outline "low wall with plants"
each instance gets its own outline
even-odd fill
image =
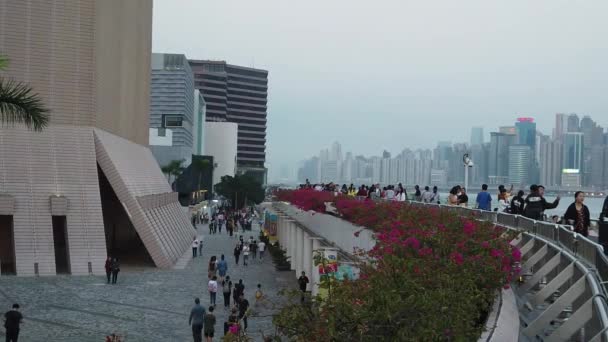
[[[474,216],[464,218],[436,208],[421,208],[398,202],[359,201],[347,196],[335,196],[331,193],[308,190],[281,191],[276,194],[278,200],[288,202],[305,211],[325,212],[325,203],[331,202],[336,209],[335,215],[358,226],[369,228],[375,232],[376,244],[368,253],[370,262],[361,266],[360,278],[354,281],[330,282],[322,285],[330,287],[329,296],[314,298],[304,306],[297,303],[284,307],[274,320],[283,335],[303,340],[326,341],[358,340],[405,341],[437,340],[464,341],[476,340],[480,337],[498,289],[507,288],[518,271],[514,266],[521,260],[521,252],[509,243],[515,236],[509,230],[478,220]]]

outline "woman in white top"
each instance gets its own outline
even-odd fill
[[[245,266],[249,265],[247,264],[249,256],[250,249],[248,244],[244,244],[242,251],[243,253],[244,258],[243,261],[244,266]]]
[[[218,290],[217,277],[213,276],[211,280],[209,280],[208,285],[208,290],[210,294],[210,304],[213,306],[217,305],[216,304],[216,295]]]

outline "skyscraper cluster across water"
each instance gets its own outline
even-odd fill
[[[547,135],[537,130],[535,119],[528,117],[517,118],[512,126],[503,126],[489,133],[490,140],[486,141],[483,127],[472,127],[470,143],[439,142],[434,149],[405,149],[395,157],[385,150],[381,156],[366,157],[348,152],[343,155],[341,145],[335,141],[329,149],[321,150],[318,155],[303,161],[298,170],[298,181],[302,182],[308,179],[312,182],[333,182],[366,184],[371,183],[392,184],[400,182],[407,185],[420,184],[432,184],[442,186],[464,182],[465,173],[463,157],[466,153],[475,162],[469,173],[469,183],[476,186],[485,183],[492,185],[509,184],[524,186],[537,183],[556,188],[571,189],[585,188],[603,190],[608,188],[608,133],[589,116],[580,117],[576,114],[557,113],[555,117],[555,126],[551,135]]]

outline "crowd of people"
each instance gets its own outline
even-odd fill
[[[520,215],[535,220],[542,220],[572,226],[575,232],[587,236],[591,221],[589,209],[584,203],[585,193],[579,190],[575,193],[573,202],[562,216],[556,215],[548,217],[544,214],[546,210],[557,208],[560,201],[560,195],[552,202],[548,202],[545,198],[545,187],[541,185],[530,185],[528,194],[523,190],[519,190],[515,194],[513,185],[508,189],[503,185],[498,186],[496,205],[493,205],[493,199],[486,184],[482,184],[482,190],[477,194],[473,207],[482,210],[502,212]],[[440,195],[436,186],[432,187],[426,186],[421,190],[420,185],[415,185],[412,196],[408,196],[408,192],[402,184],[381,187],[380,184],[362,185],[355,187],[353,183],[348,186],[344,184],[327,183],[311,184],[307,178],[305,184],[300,185],[300,189],[308,189],[316,191],[328,191],[343,195],[355,197],[361,199],[397,201],[415,201],[427,203],[444,204],[456,206],[471,207],[466,189],[459,185],[452,187],[449,192],[445,203],[441,202]],[[606,198],[600,219],[608,221],[608,198]]]
[[[215,255],[210,257],[207,267],[207,289],[209,293],[209,307],[203,307],[200,298],[195,298],[195,304],[191,311],[189,323],[192,327],[194,342],[202,341],[203,336],[206,341],[212,341],[215,334],[216,316],[212,313],[218,309],[217,297],[219,291],[223,295],[223,310],[229,310],[230,314],[224,325],[224,335],[230,331],[237,333],[242,330],[246,331],[248,327],[248,316],[250,312],[250,304],[245,295],[245,285],[242,278],[234,282],[228,274],[230,267],[226,257],[223,253],[219,258]],[[244,236],[237,233],[251,230],[251,225],[255,215],[254,210],[244,211],[232,211],[228,209],[220,209],[215,213],[211,215],[209,221],[209,234],[222,234],[223,229],[229,237],[238,237],[237,241],[233,250],[234,260],[234,267],[239,266],[240,260],[242,266],[247,266],[252,262],[262,262],[267,247],[264,241],[258,241],[251,236],[246,241]],[[202,256],[203,242],[203,236],[200,240],[195,237],[192,244],[193,257]],[[255,292],[255,306],[263,302],[265,297],[262,291],[262,285],[258,283]]]

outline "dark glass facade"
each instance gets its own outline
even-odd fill
[[[238,123],[237,164],[237,172],[262,175],[260,181],[265,181],[265,153],[268,86],[268,71],[228,64],[222,61],[209,61],[191,60],[190,64],[194,74],[195,82],[195,87],[201,91],[207,104],[207,121],[225,121]]]

